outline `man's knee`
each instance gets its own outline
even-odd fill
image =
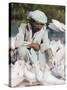
[[[24,59],[24,58],[27,54],[27,48],[26,47],[22,47],[18,49],[18,54],[20,59]]]

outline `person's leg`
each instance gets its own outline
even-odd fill
[[[46,57],[44,51],[43,54],[40,50],[39,53],[39,62],[42,67],[44,67],[46,63]]]
[[[28,49],[25,47],[21,47],[17,49],[17,61],[18,59],[22,60],[26,60],[27,62],[28,56]]]

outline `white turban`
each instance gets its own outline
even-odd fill
[[[46,16],[44,12],[43,14],[43,12],[39,10],[34,10],[36,11],[30,11],[27,17],[28,19],[31,18],[37,22],[39,23],[46,24],[47,22],[47,16]]]

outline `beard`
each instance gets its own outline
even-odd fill
[[[42,29],[36,28],[32,28],[32,32],[35,33],[41,30]]]

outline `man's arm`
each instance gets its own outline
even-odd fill
[[[36,50],[39,50],[40,48],[40,44],[36,43],[30,43],[32,44],[28,44],[27,47],[28,48],[32,48]]]

